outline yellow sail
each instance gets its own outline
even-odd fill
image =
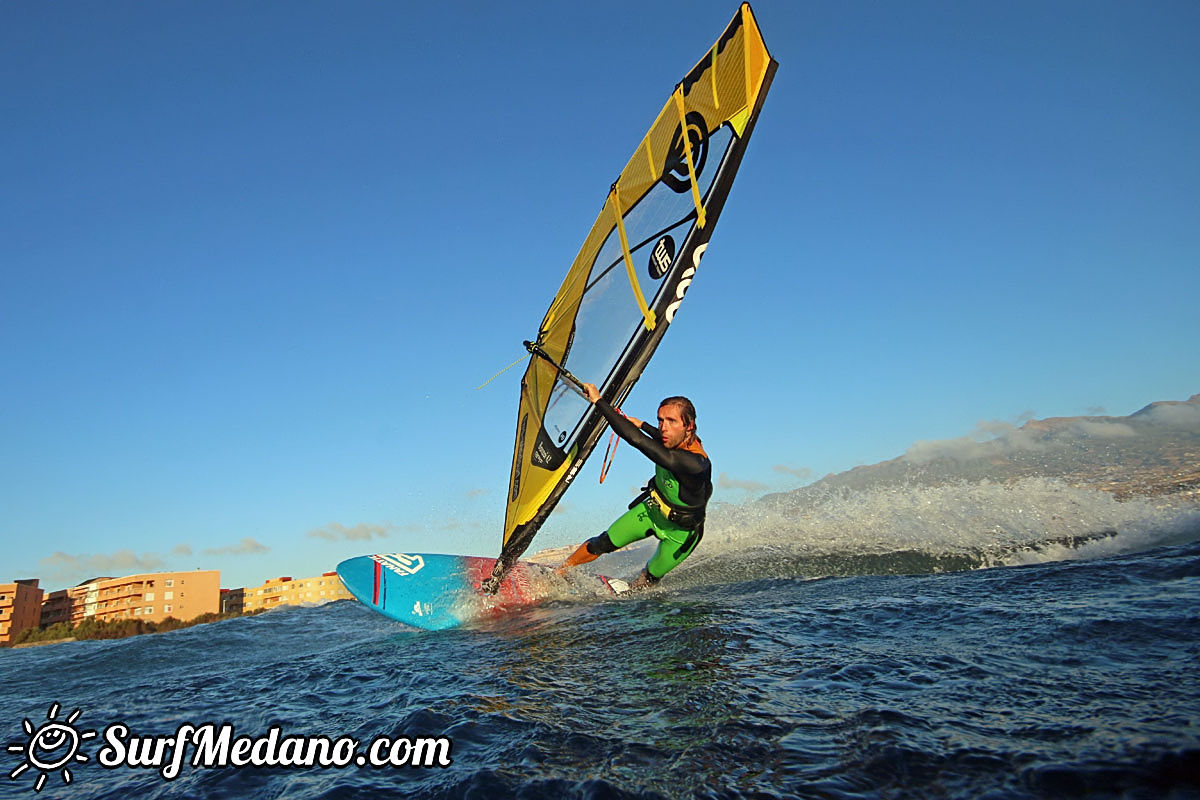
[[[575,376],[597,384],[605,398],[619,404],[637,381],[679,307],[724,204],[777,65],[768,51],[749,5],[744,3],[717,41],[677,85],[609,191],[603,207],[538,328],[536,339],[526,344],[533,354],[522,380],[501,553],[490,586],[494,589],[510,564],[520,556],[582,466],[605,427],[604,419],[577,392]]]

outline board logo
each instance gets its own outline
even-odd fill
[[[374,555],[370,557],[377,563],[402,576],[410,576],[420,571],[426,565],[421,555],[395,554]]]
[[[663,235],[655,245],[651,253],[648,266],[651,279],[660,280],[669,270],[674,261],[676,250],[675,242],[670,235]]]

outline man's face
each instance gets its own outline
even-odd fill
[[[676,449],[682,446],[687,438],[690,428],[686,427],[682,419],[680,408],[674,404],[660,406],[658,413],[658,427],[661,432],[664,446],[669,449]]]

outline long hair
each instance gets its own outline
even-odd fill
[[[681,396],[673,396],[665,399],[659,404],[659,408],[670,405],[675,406],[679,411],[681,419],[686,427],[690,426],[692,435],[699,443],[700,439],[697,432],[696,423],[696,410],[692,402],[687,397]]]

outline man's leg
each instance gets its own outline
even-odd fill
[[[653,535],[653,528],[649,520],[648,512],[643,504],[638,504],[620,517],[603,533],[584,542],[557,570],[560,574],[573,567],[591,562],[601,555],[612,552],[633,542]]]
[[[703,533],[701,529],[687,534],[686,539],[681,543],[665,538],[660,539],[657,549],[639,576],[630,585],[630,589],[643,589],[652,586],[670,571],[676,567],[692,553],[702,537]]]
[[[586,541],[576,549],[557,570],[561,575],[568,569],[593,561],[601,555],[617,550],[606,531],[600,535]]]

